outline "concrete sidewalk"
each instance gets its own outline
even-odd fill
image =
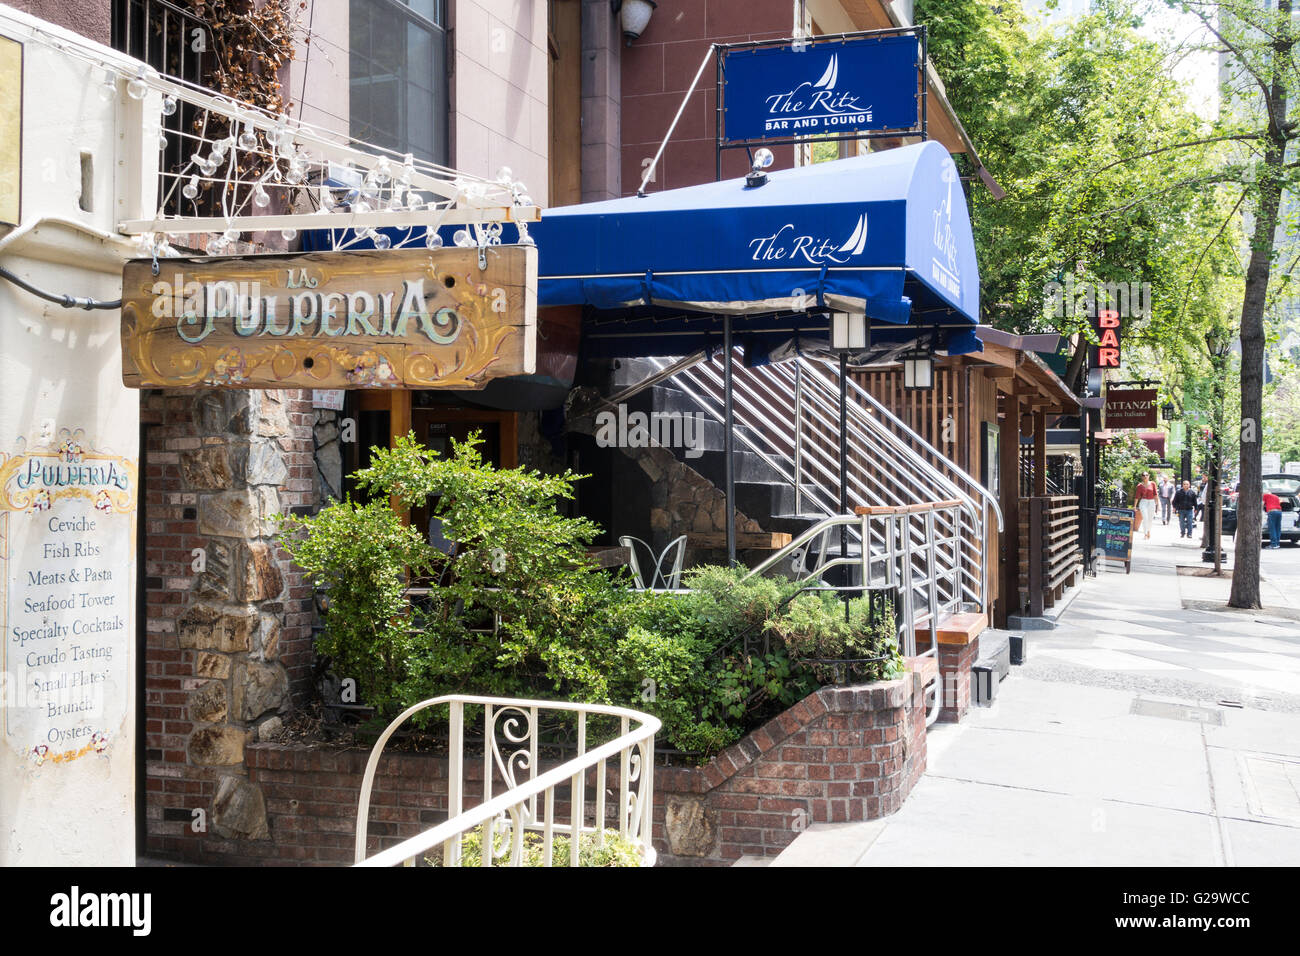
[[[930,732],[927,772],[898,813],[883,820],[812,828],[792,844],[773,865],[946,866],[984,865],[1119,866],[1300,865],[1300,621],[1295,604],[1300,594],[1288,579],[1300,570],[1300,549],[1265,552],[1264,611],[1239,612],[1220,609],[1230,582],[1178,573],[1178,565],[1201,567],[1199,541],[1179,539],[1175,530],[1157,526],[1151,539],[1136,542],[1132,573],[1106,571],[1086,580],[1055,631],[1027,632],[1027,665],[1013,668],[991,708],[974,708],[960,725],[936,725]]]
[[[1174,529],[1157,525],[1151,540],[1135,541],[1133,571],[1099,570],[1096,578],[1087,578],[1054,631],[1027,632],[1030,655],[1019,676],[1233,704],[1251,708],[1300,713],[1300,607],[1300,577],[1290,581],[1289,575],[1300,574],[1300,548],[1266,553],[1261,590],[1267,609],[1240,612],[1224,607],[1230,588],[1230,574],[1218,578],[1201,576],[1213,567],[1202,563],[1199,540],[1181,540]]]
[[[965,723],[933,732],[928,771],[896,816],[858,826],[859,866],[964,865],[1142,866],[1159,865],[1297,865],[1300,856],[1300,716],[1229,709],[1120,691],[1011,677],[993,708],[973,711]]]

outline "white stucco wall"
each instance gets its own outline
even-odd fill
[[[135,537],[138,447],[138,393],[122,386],[118,311],[72,310],[49,304],[0,280],[0,611],[3,615],[3,708],[0,712],[0,865],[132,865],[135,858]],[[141,132],[140,114],[158,103],[135,103],[120,84],[116,101],[100,98],[105,69],[52,45],[60,42],[103,61],[127,63],[120,55],[0,6],[0,35],[23,42],[22,201],[20,224],[0,237],[0,265],[43,289],[85,297],[116,299],[121,295],[121,263],[135,246],[113,234],[121,200],[156,161],[157,130]]]
[[[502,166],[509,166],[516,180],[523,180],[537,204],[547,205],[549,135],[548,114],[549,56],[547,45],[547,3],[527,0],[459,0],[453,5],[454,81],[450,121],[454,168],[493,178]]]

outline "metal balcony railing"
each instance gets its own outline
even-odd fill
[[[476,830],[481,833],[479,866],[523,865],[527,833],[539,834],[542,866],[554,866],[554,838],[568,837],[568,865],[577,866],[584,841],[599,847],[611,832],[636,846],[644,866],[652,866],[657,856],[652,845],[654,736],[662,726],[658,718],[630,709],[601,705],[460,695],[432,698],[408,708],[387,727],[372,750],[362,782],[356,828],[355,863],[360,866],[414,866],[429,861],[428,854],[439,854],[442,865],[461,865],[467,835]],[[448,709],[447,821],[367,858],[367,826],[373,782],[385,747],[396,730],[415,714],[445,705]],[[576,716],[577,755],[544,773],[539,765],[547,746],[539,737],[542,715],[558,713]],[[483,707],[482,800],[467,809],[466,707]],[[619,727],[616,737],[588,749],[589,718],[605,718]]]

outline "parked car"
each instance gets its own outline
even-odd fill
[[[1270,492],[1278,496],[1282,505],[1282,538],[1294,545],[1300,545],[1300,477],[1276,473],[1262,476],[1262,486],[1264,491]],[[1223,514],[1223,533],[1235,535],[1237,528],[1237,514],[1235,498],[1231,503],[1225,500]],[[1263,515],[1261,521],[1261,540],[1267,540],[1267,516]]]

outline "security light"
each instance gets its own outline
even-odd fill
[[[622,0],[621,4],[613,0],[612,5],[613,12],[619,12],[621,7],[621,23],[624,35],[628,40],[628,46],[634,40],[639,38],[647,26],[653,12],[657,7],[655,0]]]

